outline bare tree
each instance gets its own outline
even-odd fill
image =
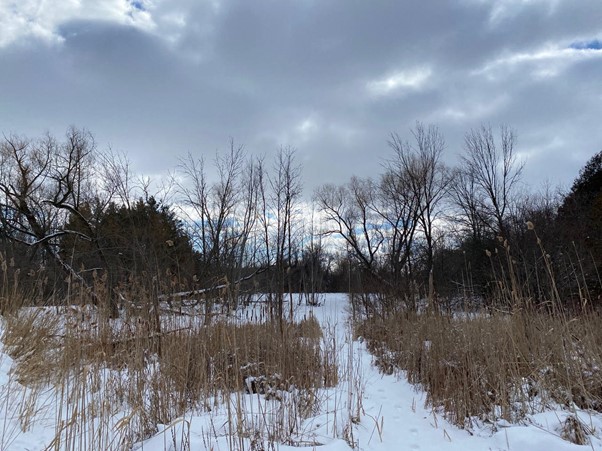
[[[381,225],[382,218],[375,206],[377,194],[376,186],[372,180],[352,177],[351,181],[344,186],[324,185],[315,192],[315,199],[318,207],[327,225],[323,235],[337,235],[344,239],[354,258],[367,270],[376,275],[377,273],[378,256],[385,239]]]
[[[419,121],[412,132],[414,143],[404,142],[397,134],[393,134],[389,143],[396,157],[388,163],[389,172],[405,179],[407,188],[403,197],[407,209],[416,204],[416,217],[426,244],[426,256],[425,269],[428,279],[428,296],[430,303],[434,301],[434,289],[433,262],[435,239],[434,223],[440,214],[441,202],[446,194],[450,180],[449,173],[441,160],[442,154],[445,148],[445,141],[442,134],[436,126],[432,125],[426,127]],[[406,219],[413,220],[412,215],[408,215]],[[405,227],[412,227],[409,223]]]
[[[458,224],[462,233],[468,233],[474,243],[481,241],[484,237],[484,228],[483,215],[481,211],[481,207],[484,202],[481,191],[477,189],[475,178],[463,168],[456,168],[452,174],[452,182],[450,186],[450,195],[452,203],[456,208],[455,213],[450,218],[454,223]]]
[[[178,182],[183,207],[182,212],[190,225],[190,234],[200,254],[204,279],[199,282],[205,285],[201,290],[209,295],[208,290],[224,292],[224,287],[228,288],[230,306],[235,307],[238,301],[240,283],[254,274],[243,274],[244,267],[257,263],[257,249],[249,243],[255,230],[260,202],[263,167],[261,160],[246,159],[243,146],[237,146],[231,141],[228,153],[224,155],[217,154],[215,161],[217,180],[211,184],[208,180],[203,159],[196,159],[191,155],[179,165],[184,176]],[[255,273],[262,272],[262,268],[256,268]]]
[[[293,259],[298,256],[298,249],[295,240],[297,222],[296,220],[299,213],[299,202],[302,190],[301,181],[301,168],[295,159],[295,150],[289,147],[280,149],[276,157],[274,173],[270,179],[272,211],[276,221],[275,226],[275,271],[277,302],[277,313],[280,320],[284,318],[283,304],[284,300],[285,284],[289,293],[290,315],[291,321],[293,314],[292,290],[291,281],[291,269],[293,265]]]
[[[114,201],[121,205],[125,205],[127,208],[131,208],[131,201],[136,197],[134,193],[136,190],[130,165],[130,162],[124,153],[116,152],[111,149],[98,155],[100,164],[99,169],[99,180],[106,195],[107,202]]]
[[[96,148],[92,135],[86,131],[73,128],[67,132],[65,141],[61,143],[49,135],[37,141],[11,136],[5,137],[0,146],[1,167],[0,172],[0,192],[2,196],[3,223],[9,236],[13,240],[40,251],[42,258],[54,263],[71,279],[87,286],[86,282],[81,275],[61,253],[60,245],[65,236],[76,236],[80,239],[93,242],[97,245],[94,226],[91,221],[89,205],[98,199],[95,156]],[[85,227],[77,230],[66,227],[68,217],[78,217]],[[110,310],[113,315],[116,311],[116,305],[110,304]]]
[[[381,181],[379,186],[378,199],[375,210],[383,221],[383,227],[384,249],[391,282],[395,292],[395,296],[406,299],[413,305],[413,297],[410,286],[414,275],[412,261],[415,233],[418,225],[419,205],[419,199],[415,194],[410,180],[406,172],[390,168],[381,177]]]
[[[232,275],[232,279],[234,282],[233,299],[236,305],[239,295],[240,281],[247,280],[263,271],[267,268],[258,263],[257,258],[256,249],[250,246],[249,242],[255,230],[258,217],[258,209],[260,189],[259,185],[262,168],[260,160],[249,160],[241,175],[241,181],[239,186],[240,198],[240,206],[233,227],[233,232],[231,238],[232,243],[231,246],[234,252],[234,265]],[[247,274],[242,274],[245,267],[253,268],[254,272]]]
[[[476,187],[479,193],[477,199],[480,204],[479,210],[483,223],[490,229],[506,239],[508,234],[505,222],[512,207],[512,194],[520,180],[524,164],[517,160],[514,148],[516,141],[516,137],[513,131],[505,126],[500,127],[500,137],[496,140],[491,127],[482,126],[478,129],[473,129],[465,135],[465,148],[466,154],[461,158],[465,167],[466,175]]]
[[[227,259],[227,254],[231,252],[231,229],[240,197],[239,186],[241,173],[244,162],[243,147],[237,147],[231,142],[229,151],[226,156],[217,155],[215,165],[218,175],[217,183],[208,184],[204,160],[195,158],[189,154],[186,160],[181,163],[180,167],[184,175],[184,182],[180,183],[180,192],[183,198],[183,202],[187,209],[183,211],[194,226],[191,233],[202,256],[204,265],[208,268],[213,268],[215,273],[223,277],[222,267]]]

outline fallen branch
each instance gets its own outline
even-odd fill
[[[239,279],[232,283],[227,282],[222,284],[213,286],[208,288],[198,289],[187,291],[170,294],[163,294],[159,295],[158,299],[162,301],[172,299],[180,299],[190,297],[196,295],[201,295],[212,292],[225,289],[233,285],[235,286],[239,285],[243,282],[250,280],[256,276],[266,271],[269,267],[263,267],[250,274]]]

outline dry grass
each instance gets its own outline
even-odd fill
[[[602,330],[599,326],[601,318],[597,314],[585,315],[568,320],[543,313],[518,312],[512,315],[502,314],[487,315],[482,314],[447,316],[439,315],[394,315],[384,320],[375,318],[364,321],[356,331],[367,339],[369,348],[376,356],[378,364],[386,373],[401,369],[407,371],[407,380],[421,385],[427,392],[429,401],[433,406],[442,408],[450,420],[462,427],[470,417],[490,418],[494,416],[514,422],[552,403],[602,410],[602,375],[596,369],[602,367]]]
[[[58,412],[51,412],[57,423],[55,440],[48,449],[125,449],[157,432],[157,424],[169,424],[191,411],[210,412],[219,405],[227,405],[229,422],[242,447],[244,439],[293,442],[291,438],[303,418],[315,410],[319,388],[336,386],[338,377],[337,356],[329,346],[318,322],[312,315],[296,322],[272,323],[258,313],[245,320],[212,314],[211,321],[205,321],[201,308],[184,315],[153,311],[159,304],[137,287],[136,298],[131,294],[124,299],[136,299],[136,304],[124,305],[121,317],[113,321],[100,309],[89,306],[86,294],[81,292],[81,306],[37,308],[14,308],[6,310],[2,338],[6,351],[15,360],[14,374],[17,383],[28,388],[23,404],[33,406],[23,413],[22,427],[33,420],[44,400],[38,395],[43,387],[56,387]],[[255,418],[249,423],[244,413],[245,393],[282,405],[281,412],[291,418]]]
[[[420,385],[426,390],[429,404],[444,412],[451,421],[460,426],[467,426],[471,419],[493,420],[503,418],[511,422],[519,421],[528,414],[544,410],[548,407],[559,404],[571,409],[580,408],[602,411],[602,341],[601,314],[590,307],[582,296],[579,309],[569,310],[563,306],[553,275],[557,272],[530,223],[540,251],[545,277],[539,278],[538,293],[545,299],[540,305],[533,305],[528,275],[519,271],[507,240],[501,243],[499,253],[487,252],[492,262],[492,286],[496,287],[489,307],[480,312],[443,312],[431,308],[423,312],[409,311],[392,311],[386,315],[373,315],[358,322],[355,333],[365,338],[381,369],[389,373],[404,369],[409,381]],[[574,431],[575,441],[580,442],[578,429],[568,424],[567,428]]]

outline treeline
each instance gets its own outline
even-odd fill
[[[114,316],[123,302],[136,303],[133,287],[146,293],[141,299],[199,298],[210,308],[212,298],[232,309],[250,293],[268,293],[273,316],[286,317],[285,301],[289,292],[306,292],[308,302],[315,302],[320,291],[352,291],[359,294],[360,307],[370,314],[401,308],[454,308],[458,303],[477,302],[502,308],[532,306],[538,308],[596,306],[600,301],[600,263],[602,259],[602,152],[591,158],[568,193],[526,193],[521,179],[522,163],[516,159],[514,132],[503,126],[498,131],[486,126],[467,132],[460,165],[454,168],[444,165],[445,140],[438,128],[417,123],[407,140],[395,134],[390,137],[391,155],[376,178],[353,178],[342,186],[326,185],[316,190],[311,203],[302,198],[302,169],[292,149],[281,149],[272,162],[249,154],[232,142],[228,150],[209,161],[190,155],[182,160],[162,189],[153,188],[148,179],[134,177],[125,156],[98,149],[90,132],[71,128],[62,141],[48,135],[39,139],[5,136],[0,146],[0,246],[4,296],[17,286],[30,302],[68,302],[76,287],[94,303],[101,303]]]
[[[447,167],[441,158],[446,149],[445,140],[438,128],[417,123],[408,141],[393,133],[389,142],[393,154],[377,178],[361,179],[354,177],[344,186],[325,186],[317,191],[316,200],[330,227],[328,232],[342,237],[354,268],[352,282],[355,292],[362,294],[356,304],[368,314],[383,314],[401,307],[409,311],[429,307],[436,311],[474,304],[508,310],[520,308],[579,310],[599,305],[601,292],[600,266],[602,259],[602,152],[594,155],[581,172],[568,193],[552,192],[549,188],[538,192],[528,192],[522,178],[524,163],[518,160],[515,149],[516,137],[512,130],[503,126],[497,131],[486,125],[466,133],[459,167]]]

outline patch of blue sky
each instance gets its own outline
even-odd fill
[[[146,11],[146,9],[144,5],[144,2],[139,0],[132,0],[130,3],[133,8],[140,11]]]
[[[602,40],[598,39],[594,39],[594,40],[585,41],[581,41],[575,42],[570,45],[570,48],[578,50],[602,50]]]

